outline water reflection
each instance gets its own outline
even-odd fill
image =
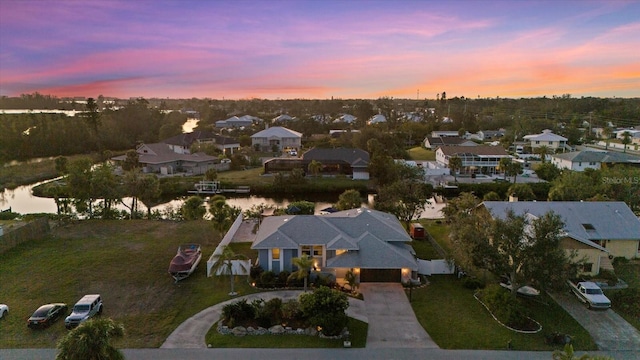
[[[22,214],[37,213],[57,213],[57,208],[54,200],[50,198],[43,198],[32,195],[32,188],[44,182],[34,184],[25,186],[21,186],[11,190],[6,189],[0,193],[0,210],[11,208],[13,212]],[[227,196],[227,203],[232,206],[238,207],[244,211],[251,208],[255,205],[263,204],[268,206],[284,208],[288,206],[291,202],[303,200],[314,202],[316,213],[325,208],[332,206],[338,199],[339,194],[328,194],[324,195],[317,195],[301,198],[270,198],[252,195],[248,196],[231,197]],[[161,212],[171,209],[177,209],[181,207],[186,197],[181,197],[165,203],[154,206],[151,210],[157,210]],[[363,202],[363,206],[368,206],[374,202],[371,195],[366,202]],[[120,210],[129,210],[120,203],[116,208]],[[131,198],[126,198],[122,200],[127,204],[131,204]],[[140,203],[139,211],[146,211],[146,207]]]

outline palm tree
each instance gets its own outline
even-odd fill
[[[111,319],[105,318],[96,318],[87,321],[68,333],[58,342],[57,347],[59,350],[55,360],[118,360],[125,359],[124,355],[116,348],[110,344],[111,338],[120,338],[124,336],[124,327]]]
[[[624,146],[624,151],[622,152],[626,153],[627,147],[627,145],[631,143],[631,135],[629,131],[625,131],[622,135],[622,140],[621,142]]]
[[[573,346],[570,344],[566,344],[563,350],[562,351],[558,350],[555,350],[552,355],[552,359],[555,360],[585,360],[592,359],[588,356],[590,355],[585,354],[580,357],[576,357],[574,353]]]
[[[235,280],[234,276],[235,274],[233,265],[235,260],[245,260],[248,258],[241,254],[236,254],[227,244],[221,248],[220,254],[214,254],[217,258],[212,267],[211,272],[216,275],[230,275],[231,290],[229,294],[231,296],[237,295],[234,289],[234,284]]]
[[[541,158],[541,162],[544,163],[545,163],[546,159],[546,155],[550,153],[550,150],[548,146],[544,145],[540,146],[541,147],[536,148],[535,153],[539,154]]]
[[[308,255],[303,255],[303,256],[292,259],[292,264],[297,267],[298,270],[290,275],[290,278],[300,279],[304,279],[304,292],[308,291],[307,290],[307,283],[311,268],[314,266],[314,259]]]
[[[499,164],[499,169],[504,172],[504,179],[506,180],[510,165],[512,161],[513,160],[509,157],[504,157],[500,159]]]
[[[601,133],[604,138],[605,136],[606,140],[606,144],[605,149],[608,149],[609,144],[609,140],[613,132],[611,127],[607,126],[603,128]]]
[[[322,168],[322,163],[319,162],[315,160],[312,160],[310,164],[308,165],[309,171],[314,175],[312,176],[317,177],[319,173]]]
[[[457,182],[457,172],[462,169],[462,160],[459,156],[454,156],[449,159],[449,169],[450,167],[452,174],[453,172],[455,182]]]

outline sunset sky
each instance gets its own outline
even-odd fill
[[[640,1],[525,1],[454,1],[290,0],[214,1],[0,0],[0,95],[11,96],[36,92],[58,96],[113,97],[242,99],[247,98],[281,99],[374,98],[385,96],[397,98],[434,98],[444,90],[449,97],[530,97],[560,95],[610,97],[640,97]]]

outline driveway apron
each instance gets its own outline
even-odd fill
[[[572,317],[590,333],[599,350],[609,351],[612,350],[620,350],[631,351],[640,350],[640,332],[632,326],[620,316],[611,309],[603,310],[590,310],[575,297],[571,294],[559,293],[554,294],[550,294]]]
[[[359,288],[364,297],[368,322],[367,348],[439,348],[418,322],[403,288],[401,284],[393,283],[362,283]]]

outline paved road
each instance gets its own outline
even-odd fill
[[[350,349],[125,349],[123,352],[127,360],[200,360],[223,359],[259,360],[272,359],[311,359],[354,360],[358,359],[375,360],[393,360],[416,359],[443,360],[459,360],[463,359],[474,360],[549,360],[553,357],[551,352],[488,351],[478,350],[453,350],[414,348],[366,348],[358,349],[352,348]],[[6,350],[0,349],[0,360],[55,360],[56,349],[14,349]],[[603,355],[611,357],[617,360],[635,360],[640,359],[640,352],[619,351],[617,352],[589,352],[589,355]],[[578,351],[576,355],[581,356],[583,352]]]
[[[366,348],[439,348],[419,323],[417,319],[401,284],[395,283],[361,283],[360,290],[364,296],[367,315],[369,322]]]
[[[600,350],[620,350],[625,351],[629,350],[636,351],[640,351],[640,332],[632,326],[620,316],[611,309],[605,310],[588,310],[573,294],[565,293],[550,294],[556,301],[560,305],[589,332]]]

